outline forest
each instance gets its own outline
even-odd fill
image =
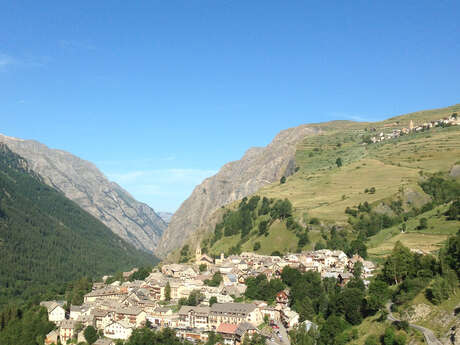
[[[0,256],[2,260],[0,267],[0,309],[7,304],[36,304],[45,299],[58,295],[64,295],[67,288],[67,283],[86,277],[92,280],[99,278],[103,275],[142,266],[152,265],[159,261],[152,255],[138,250],[114,234],[103,224],[61,193],[44,184],[39,176],[30,171],[25,160],[10,151],[6,145],[0,145]]]

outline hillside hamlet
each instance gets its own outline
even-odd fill
[[[266,256],[248,252],[226,257],[222,254],[216,260],[203,253],[197,247],[194,262],[185,264],[166,264],[154,269],[146,279],[123,282],[117,281],[110,284],[105,283],[108,277],[104,277],[102,283],[94,283],[92,291],[86,294],[82,305],[70,305],[66,311],[64,301],[45,301],[40,304],[48,309],[48,319],[58,326],[46,336],[45,344],[65,343],[69,340],[85,341],[83,332],[86,327],[92,326],[105,336],[95,344],[113,344],[116,339],[128,339],[135,328],[147,326],[160,329],[168,327],[175,330],[177,337],[193,342],[205,342],[211,332],[221,335],[226,345],[237,345],[242,343],[244,337],[259,333],[275,344],[289,344],[289,340],[285,332],[299,324],[299,314],[289,307],[289,290],[278,291],[275,301],[249,300],[242,299],[247,287],[245,283],[248,278],[264,275],[269,280],[280,277],[284,268],[288,266],[304,272],[313,271],[320,273],[322,278],[331,277],[337,279],[338,284],[345,285],[353,276],[355,265],[360,261],[362,267],[361,276],[366,285],[375,267],[372,262],[363,260],[360,256],[356,255],[349,259],[343,251],[326,249],[282,256]],[[197,305],[184,305],[183,301],[197,296]],[[308,328],[315,326],[310,320],[304,320],[301,324]],[[122,274],[126,278],[130,277],[137,269]],[[264,324],[272,325],[268,329],[259,327]]]

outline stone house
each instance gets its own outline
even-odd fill
[[[235,345],[237,334],[236,336],[236,331],[238,327],[236,324],[221,323],[218,327],[216,331],[216,332],[222,336],[225,345]]]
[[[192,328],[209,329],[209,321],[210,307],[203,307],[199,306],[195,307],[191,306],[182,306],[179,312],[179,326],[185,328]]]
[[[146,313],[141,309],[137,307],[127,307],[123,308],[117,308],[113,313],[113,320],[118,321],[124,321],[131,326],[136,328],[140,326],[145,323],[146,319]]]
[[[61,343],[65,343],[75,335],[76,335],[75,331],[76,325],[76,321],[72,320],[63,320],[60,325],[60,327],[59,334]]]
[[[49,321],[53,322],[58,323],[64,320],[66,316],[66,312],[64,308],[63,309],[64,303],[63,301],[45,301],[40,303],[40,306],[47,308]]]
[[[286,308],[283,308],[281,314],[283,322],[288,329],[289,327],[289,329],[295,326],[299,323],[299,314],[288,307],[284,307]]]
[[[247,322],[243,322],[238,325],[238,326],[235,333],[236,333],[236,343],[240,345],[243,341],[245,336],[253,337],[251,336],[259,331],[257,329],[253,324]]]
[[[151,312],[147,314],[147,318],[153,325],[161,328],[166,327],[171,327],[171,321],[173,314],[174,316],[172,309],[165,307],[157,307]]]
[[[53,330],[47,334],[45,338],[44,344],[47,345],[56,344],[58,343],[59,331],[57,330]]]
[[[254,325],[258,325],[263,322],[263,318],[262,314],[258,308],[254,304],[238,303],[217,303],[211,306],[211,310],[209,316],[209,322],[212,329],[216,329],[221,323],[225,323],[238,324],[242,322],[249,322]]]
[[[205,343],[209,338],[208,333],[202,331],[198,329],[177,329],[176,332],[176,336],[182,339],[184,339],[190,342],[194,343],[198,342]]]
[[[111,339],[120,339],[125,340],[129,338],[131,336],[133,329],[132,325],[123,320],[119,321],[115,321],[104,327],[104,336]]]
[[[80,306],[72,305],[70,307],[70,313],[69,318],[74,320],[78,320],[80,318],[85,315],[90,315],[91,309],[91,307],[84,305]]]
[[[84,303],[100,301],[107,300],[117,300],[122,298],[126,298],[127,294],[127,292],[120,289],[116,287],[107,287],[107,288],[96,290],[90,292],[84,296]]]
[[[91,314],[93,315],[94,324],[97,329],[102,329],[112,320],[112,316],[110,311],[109,310],[99,309],[94,309]]]
[[[280,321],[280,310],[272,307],[266,306],[264,307],[260,307],[260,311],[261,311],[263,317],[267,316],[269,319],[273,320]]]
[[[281,291],[277,293],[275,299],[276,297],[276,303],[279,304],[283,305],[287,305],[289,301],[289,298],[286,292],[285,291]]]

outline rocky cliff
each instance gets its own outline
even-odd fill
[[[0,142],[4,143],[13,151],[27,160],[31,169],[42,177],[45,183],[62,192],[68,198],[74,201],[85,210],[100,220],[115,233],[136,247],[153,253],[166,226],[165,222],[147,205],[137,201],[127,192],[115,183],[111,182],[91,163],[64,151],[52,149],[36,141],[19,139],[6,136],[0,134]]]
[[[228,163],[222,167],[216,175],[206,179],[196,187],[189,198],[184,202],[173,216],[167,229],[164,233],[157,248],[158,254],[163,256],[172,250],[179,247],[194,233],[207,222],[213,211],[236,200],[238,200],[255,192],[262,187],[280,179],[283,175],[287,176],[293,173],[295,166],[295,153],[297,143],[306,136],[318,133],[318,128],[304,125],[280,132],[268,146],[251,148],[245,154],[241,160]]]

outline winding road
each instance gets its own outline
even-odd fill
[[[424,327],[409,323],[409,326],[422,332],[428,345],[442,345],[442,343],[437,339],[432,330],[429,329]],[[393,316],[391,311],[391,307],[393,303],[389,303],[386,305],[388,313],[387,319],[390,321],[395,322],[399,322],[402,321],[398,319]]]

